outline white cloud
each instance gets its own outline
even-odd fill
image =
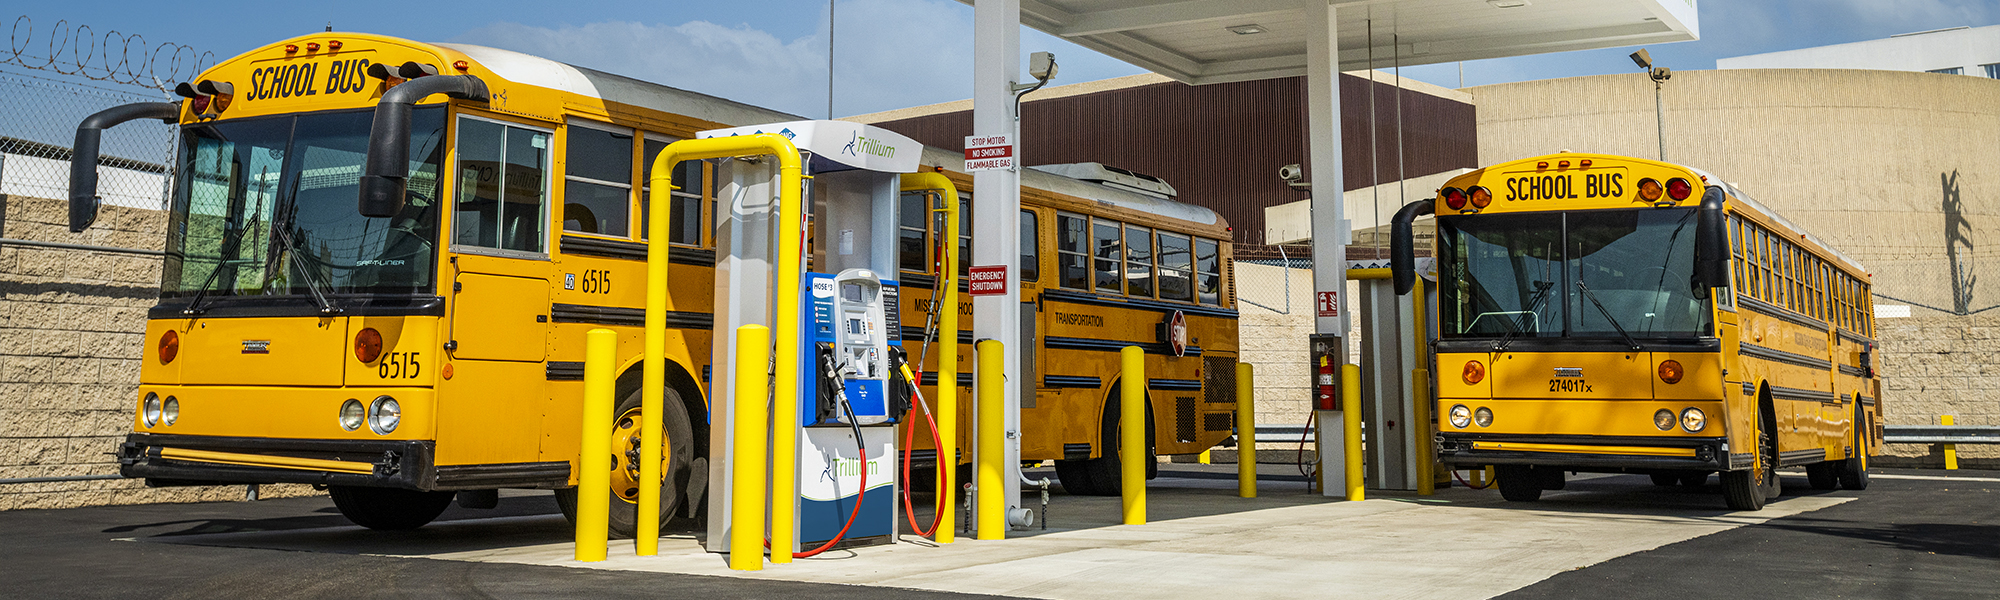
[[[582,66],[816,118],[827,115],[825,14],[820,14],[818,33],[785,41],[749,25],[729,27],[701,20],[669,25],[614,20],[575,26],[548,27],[516,23],[496,23],[459,35],[455,41],[509,49]],[[970,97],[971,27],[969,10],[950,0],[846,0],[838,5],[836,113],[849,115]]]

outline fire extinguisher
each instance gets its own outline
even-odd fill
[[[1338,377],[1338,366],[1334,360],[1334,344],[1339,343],[1340,337],[1315,335],[1312,339],[1312,358],[1315,369],[1315,384],[1316,396],[1314,404],[1317,410],[1339,410],[1339,394],[1336,388]]]

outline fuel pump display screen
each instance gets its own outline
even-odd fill
[[[846,283],[841,286],[841,297],[844,301],[856,303],[860,303],[867,300],[867,291],[862,285],[851,283]]]

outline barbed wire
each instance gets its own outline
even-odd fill
[[[21,15],[15,20],[11,29],[9,46],[0,52],[0,64],[10,64],[25,68],[163,91],[169,90],[177,83],[193,79],[213,60],[214,54],[169,41],[152,46],[141,34],[128,35],[111,29],[99,34],[90,25],[59,20],[47,31],[45,43],[35,40],[35,24],[29,16]],[[43,46],[47,48],[44,54],[32,53]]]

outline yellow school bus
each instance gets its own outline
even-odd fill
[[[637,520],[639,422],[654,417],[664,424],[662,512],[670,516],[698,511],[707,459],[707,380],[713,318],[712,166],[690,161],[674,168],[673,215],[665,415],[641,415],[639,397],[650,164],[667,143],[728,126],[799,120],[796,116],[502,50],[329,31],[278,42],[224,61],[178,89],[181,102],[125,105],[93,115],[79,127],[71,228],[80,232],[95,218],[95,146],[101,129],[142,117],[178,123],[181,133],[159,303],[150,311],[133,431],[119,449],[122,474],[156,485],[303,483],[327,488],[341,512],[359,525],[383,529],[417,528],[451,504],[491,508],[501,488],[555,489],[566,514],[582,502],[609,502],[614,532],[630,535]],[[1227,312],[1220,264],[1228,249],[1217,241],[1209,255],[1149,263],[1203,285],[1200,297],[1147,299],[1131,294],[1085,293],[1091,301],[1144,309],[1092,308],[1121,335],[1134,338],[1168,307],[1183,307],[1202,342],[1158,365],[1156,404],[1179,407],[1203,360],[1234,355],[1234,327],[1210,334]],[[575,490],[585,331],[603,327],[619,333],[614,471],[608,490]],[[1034,208],[1037,235],[1052,239],[1059,212],[1123,219],[1177,241],[1225,238],[1221,222],[1155,224],[1156,216],[1107,190],[1102,198],[1049,192]],[[1037,417],[1027,422],[1026,438],[1039,455],[1096,456],[1100,432],[1058,426],[1065,418]],[[1042,355],[1040,361],[1072,361],[1042,372],[1115,382],[1116,362]],[[1178,453],[1227,434],[1203,430],[1192,445],[1177,438],[1158,447]],[[922,319],[928,294],[905,294],[905,320]],[[1102,411],[1078,418],[1097,425]],[[1161,422],[1183,417],[1162,409]]]
[[[1231,280],[1231,228],[1212,210],[1170,200],[1171,189],[1153,177],[1091,163],[1046,168],[1109,183],[1092,183],[1035,169],[1022,170],[1021,222],[1022,378],[1035,385],[1021,390],[1022,458],[1028,461],[1053,460],[1065,492],[1089,495],[1118,495],[1121,491],[1117,451],[1119,349],[1135,345],[1146,351],[1149,454],[1198,454],[1232,435],[1238,336]],[[906,197],[901,279],[914,305],[904,313],[905,349],[917,356],[936,271],[920,248],[938,248],[941,228],[935,221],[929,228],[908,219],[920,205],[913,195]],[[919,438],[918,464],[928,464],[935,446],[926,435]],[[973,365],[969,332],[964,333],[963,369]],[[951,173],[961,190],[972,188],[970,177]],[[971,386],[970,371],[958,374],[961,386]],[[971,315],[970,299],[960,302],[961,315]],[[968,221],[960,231],[972,232],[978,224]],[[935,383],[934,374],[925,373],[925,384]],[[969,236],[957,243],[969,249]]]
[[[1656,484],[1699,486],[1717,472],[1730,508],[1753,511],[1781,493],[1776,468],[1804,465],[1813,488],[1866,488],[1866,457],[1881,445],[1880,383],[1871,364],[1875,346],[1868,274],[1860,265],[1718,178],[1689,167],[1629,157],[1564,152],[1494,165],[1453,178],[1430,200],[1406,206],[1394,223],[1398,285],[1408,286],[1411,259],[1410,223],[1418,213],[1436,212],[1439,339],[1434,345],[1440,460],[1457,468],[1496,467],[1505,499],[1532,502],[1545,490],[1563,488],[1564,472],[1648,473]]]

